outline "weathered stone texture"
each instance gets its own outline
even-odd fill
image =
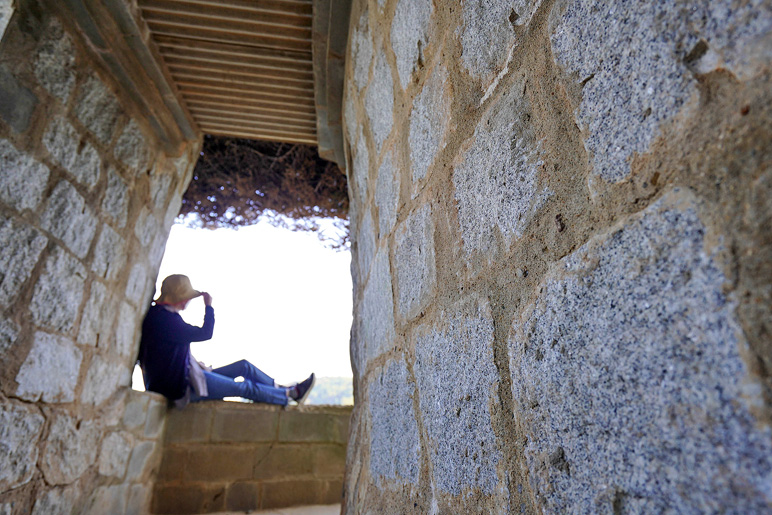
[[[7,140],[0,139],[0,201],[19,211],[26,209],[36,209],[41,202],[47,185],[50,172],[44,164],[38,162],[28,155],[19,151]]]
[[[92,264],[92,271],[100,277],[109,281],[117,279],[121,273],[126,262],[126,246],[123,238],[108,225],[104,224],[102,228],[101,233],[95,248]]]
[[[148,165],[149,155],[146,143],[138,124],[135,120],[131,120],[126,126],[116,141],[114,151],[115,157],[124,163],[128,168],[134,172],[140,172]]]
[[[360,127],[357,133],[358,137],[353,159],[353,169],[350,176],[353,176],[356,187],[360,202],[365,203],[368,182],[369,168],[369,152],[363,132]]]
[[[16,377],[18,385],[16,395],[25,400],[32,401],[41,400],[48,403],[69,402],[74,401],[74,393],[83,357],[82,353],[70,339],[41,332],[35,333],[32,347]]]
[[[698,91],[698,75],[726,67],[738,75],[756,75],[762,63],[769,63],[769,54],[762,58],[764,45],[762,38],[772,30],[772,7],[766,2],[752,2],[735,8],[729,0],[710,2],[694,2],[681,6],[675,1],[641,3],[633,0],[613,3],[563,0],[557,3],[552,14],[552,48],[558,62],[575,81],[584,83],[576,120],[586,135],[585,145],[592,157],[595,174],[609,182],[623,181],[630,173],[629,158],[636,153],[645,153],[659,133],[662,124],[673,118]]]
[[[354,81],[359,91],[367,84],[373,52],[373,45],[369,29],[368,14],[366,10],[361,16],[358,25],[354,30],[351,37],[351,42],[354,71]]]
[[[138,218],[134,228],[134,232],[143,247],[147,247],[153,240],[158,230],[158,222],[149,209],[144,208]]]
[[[88,405],[99,405],[116,393],[119,388],[128,386],[130,381],[129,372],[127,368],[124,364],[120,364],[110,361],[97,354],[93,359],[90,365],[83,384],[83,392],[81,396],[81,402]]]
[[[467,70],[475,77],[483,80],[483,90],[505,65],[512,46],[515,45],[515,35],[512,24],[519,20],[519,15],[515,9],[520,9],[530,3],[523,0],[502,1],[488,0],[472,0],[463,4],[463,28],[461,41],[463,47],[462,62]]]
[[[67,414],[60,413],[52,416],[49,436],[46,441],[42,457],[40,461],[40,467],[47,482],[53,485],[69,484],[81,476],[89,466],[95,462],[99,446],[99,427],[92,421],[79,420]]]
[[[0,307],[6,307],[12,303],[22,285],[29,277],[47,243],[47,238],[35,229],[0,215]]]
[[[124,227],[127,221],[128,199],[129,201],[128,187],[114,167],[108,167],[108,180],[106,192],[102,204],[102,210],[110,214],[119,228]]]
[[[98,488],[93,492],[84,512],[87,515],[99,515],[109,513],[125,513],[129,490],[128,485],[123,484],[108,486],[102,486]]]
[[[36,499],[31,515],[71,515],[78,499],[82,493],[78,481],[74,484],[63,488],[56,488],[49,490],[44,494]]]
[[[145,266],[141,263],[137,263],[132,267],[127,284],[125,293],[128,300],[136,305],[140,305],[145,298],[146,291],[148,290],[149,282]]]
[[[102,443],[98,462],[99,466],[99,473],[106,476],[112,476],[120,478],[125,474],[133,442],[132,434],[125,432],[113,432],[106,436]]]
[[[83,344],[93,346],[104,345],[104,340],[108,337],[112,324],[115,319],[115,302],[108,294],[106,286],[97,281],[93,281],[91,285],[91,291],[89,299],[84,309],[77,340],[79,344]]]
[[[518,82],[507,93],[477,127],[471,145],[460,165],[454,170],[453,179],[464,246],[467,255],[477,251],[491,257],[496,232],[500,232],[508,244],[521,237],[524,227],[540,204],[539,197],[547,194],[537,195],[538,181],[538,169],[541,164],[542,154],[532,128],[527,122],[531,115],[527,100],[522,96],[523,84]]]
[[[380,154],[382,146],[392,129],[394,121],[393,117],[394,99],[392,71],[383,52],[378,52],[375,59],[373,78],[365,94],[365,102],[366,110],[369,120],[370,129],[375,145],[376,154]]]
[[[120,356],[128,357],[135,349],[135,341],[138,327],[137,314],[137,309],[124,301],[120,307],[115,339],[115,349]]]
[[[446,87],[448,76],[446,69],[442,66],[438,66],[431,74],[427,80],[421,92],[415,101],[410,116],[409,134],[410,156],[412,167],[412,177],[414,184],[426,177],[429,167],[443,144],[443,137],[448,128],[450,115],[450,96]],[[417,185],[414,185],[413,198],[418,192]]]
[[[66,103],[74,87],[76,78],[75,61],[75,51],[71,37],[63,29],[61,23],[57,20],[51,22],[45,29],[34,63],[34,72],[41,85],[48,90],[50,94],[59,99],[62,103]]]
[[[16,341],[19,331],[18,325],[8,320],[0,320],[0,355],[2,355],[12,347]]]
[[[537,301],[513,325],[510,343],[510,364],[514,398],[528,438],[525,450],[532,486],[549,512],[612,512],[612,504],[623,506],[625,512],[704,511],[765,512],[770,502],[769,482],[772,477],[772,441],[769,427],[758,425],[748,409],[760,402],[761,387],[749,375],[740,353],[746,346],[733,313],[734,307],[721,290],[726,280],[706,243],[706,230],[699,218],[696,202],[687,193],[672,193],[607,234],[598,236],[566,258],[543,282]]]
[[[27,483],[35,473],[38,456],[38,443],[45,419],[36,408],[18,402],[5,402],[0,407],[0,487],[4,491]]]
[[[101,160],[95,148],[89,143],[82,141],[79,134],[66,118],[60,117],[52,121],[43,137],[43,143],[55,161],[74,176],[80,183],[88,187],[94,186],[99,178],[101,164]]]
[[[87,205],[85,200],[69,182],[63,180],[57,185],[52,193],[42,217],[41,226],[63,242],[67,247],[81,259],[85,257],[95,234],[97,221],[91,208]]]
[[[379,231],[379,238],[384,238],[390,233],[395,224],[399,198],[399,171],[394,167],[391,152],[384,157],[381,167],[379,167],[375,190],[375,202],[378,209]]]
[[[414,70],[423,66],[424,55],[422,49],[426,47],[428,40],[430,24],[433,8],[431,0],[400,0],[397,6],[391,29],[391,35],[392,47],[396,55],[397,69],[401,86],[406,89],[410,81],[411,76]]]
[[[416,342],[415,372],[422,419],[430,441],[429,450],[433,467],[433,484],[444,492],[456,495],[469,488],[476,488],[487,494],[493,494],[500,488],[497,470],[502,457],[492,426],[490,405],[498,402],[497,386],[499,379],[493,359],[493,322],[488,303],[472,301],[451,313],[443,313],[437,327],[427,326],[419,327]]]
[[[121,108],[119,102],[106,86],[96,75],[92,75],[80,86],[75,109],[75,114],[80,121],[101,143],[106,144],[110,142],[114,134],[118,119],[121,114]]]
[[[361,222],[361,226],[357,227],[358,240],[355,255],[357,261],[359,273],[359,278],[362,282],[367,278],[376,249],[377,241],[373,220],[369,208],[364,214]]]
[[[407,318],[413,318],[417,316],[422,308],[426,306],[435,290],[436,282],[434,239],[434,229],[431,217],[431,205],[424,205],[410,215],[404,223],[398,230],[395,237],[396,247],[394,256],[398,295],[397,304],[401,316]]]
[[[79,261],[58,246],[49,256],[46,262],[45,270],[35,286],[30,308],[33,320],[38,326],[58,331],[69,331],[73,326],[78,314],[83,296],[86,271]]]
[[[27,130],[34,112],[38,104],[38,100],[34,93],[20,82],[5,65],[0,65],[0,118],[6,123],[17,133],[22,133]]]
[[[388,253],[386,249],[382,249],[376,254],[370,277],[365,287],[361,303],[362,342],[365,351],[363,356],[365,361],[360,369],[363,370],[367,363],[387,350],[395,338],[393,301],[391,277]]]
[[[368,406],[371,420],[370,445],[370,473],[379,485],[393,481],[417,484],[420,466],[419,460],[420,449],[418,427],[412,407],[412,399],[415,395],[415,385],[409,374],[405,361],[400,359],[387,364],[385,368],[368,386],[369,397]]]

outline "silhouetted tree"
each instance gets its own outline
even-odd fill
[[[263,219],[274,225],[292,229],[318,232],[320,239],[333,248],[345,248],[348,244],[348,200],[346,176],[335,164],[320,158],[315,147],[297,144],[275,143],[252,140],[206,136],[199,159],[194,170],[193,178],[183,198],[180,214],[188,224],[205,228],[236,227],[252,225]],[[319,219],[331,219],[341,231],[335,235],[320,233]]]

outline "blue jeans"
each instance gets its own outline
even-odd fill
[[[257,402],[283,405],[287,405],[288,399],[285,388],[274,387],[274,380],[246,360],[242,360],[216,369],[210,372],[204,370],[208,392],[207,397],[200,397],[194,393],[191,397],[191,402],[220,399],[227,397],[242,397]],[[234,382],[236,377],[244,377],[244,382]]]

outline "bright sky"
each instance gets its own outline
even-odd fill
[[[281,384],[305,379],[312,371],[318,376],[352,376],[349,354],[349,337],[352,318],[352,285],[350,271],[350,251],[338,252],[323,247],[314,234],[276,228],[264,222],[238,230],[224,229],[212,230],[192,229],[176,223],[172,228],[158,276],[156,299],[163,279],[174,272],[188,275],[194,288],[212,294],[216,322],[212,341],[191,344],[192,353],[199,360],[216,367],[246,358]],[[204,310],[203,299],[199,298],[191,302],[182,315],[189,324],[202,325]]]

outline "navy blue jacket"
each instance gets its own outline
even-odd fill
[[[191,342],[205,341],[212,337],[214,325],[214,309],[210,306],[206,307],[203,327],[198,327],[187,324],[178,313],[171,312],[160,305],[152,305],[143,322],[139,358],[143,373],[146,389],[162,394],[171,400],[179,399],[185,395],[188,384],[188,358]]]

